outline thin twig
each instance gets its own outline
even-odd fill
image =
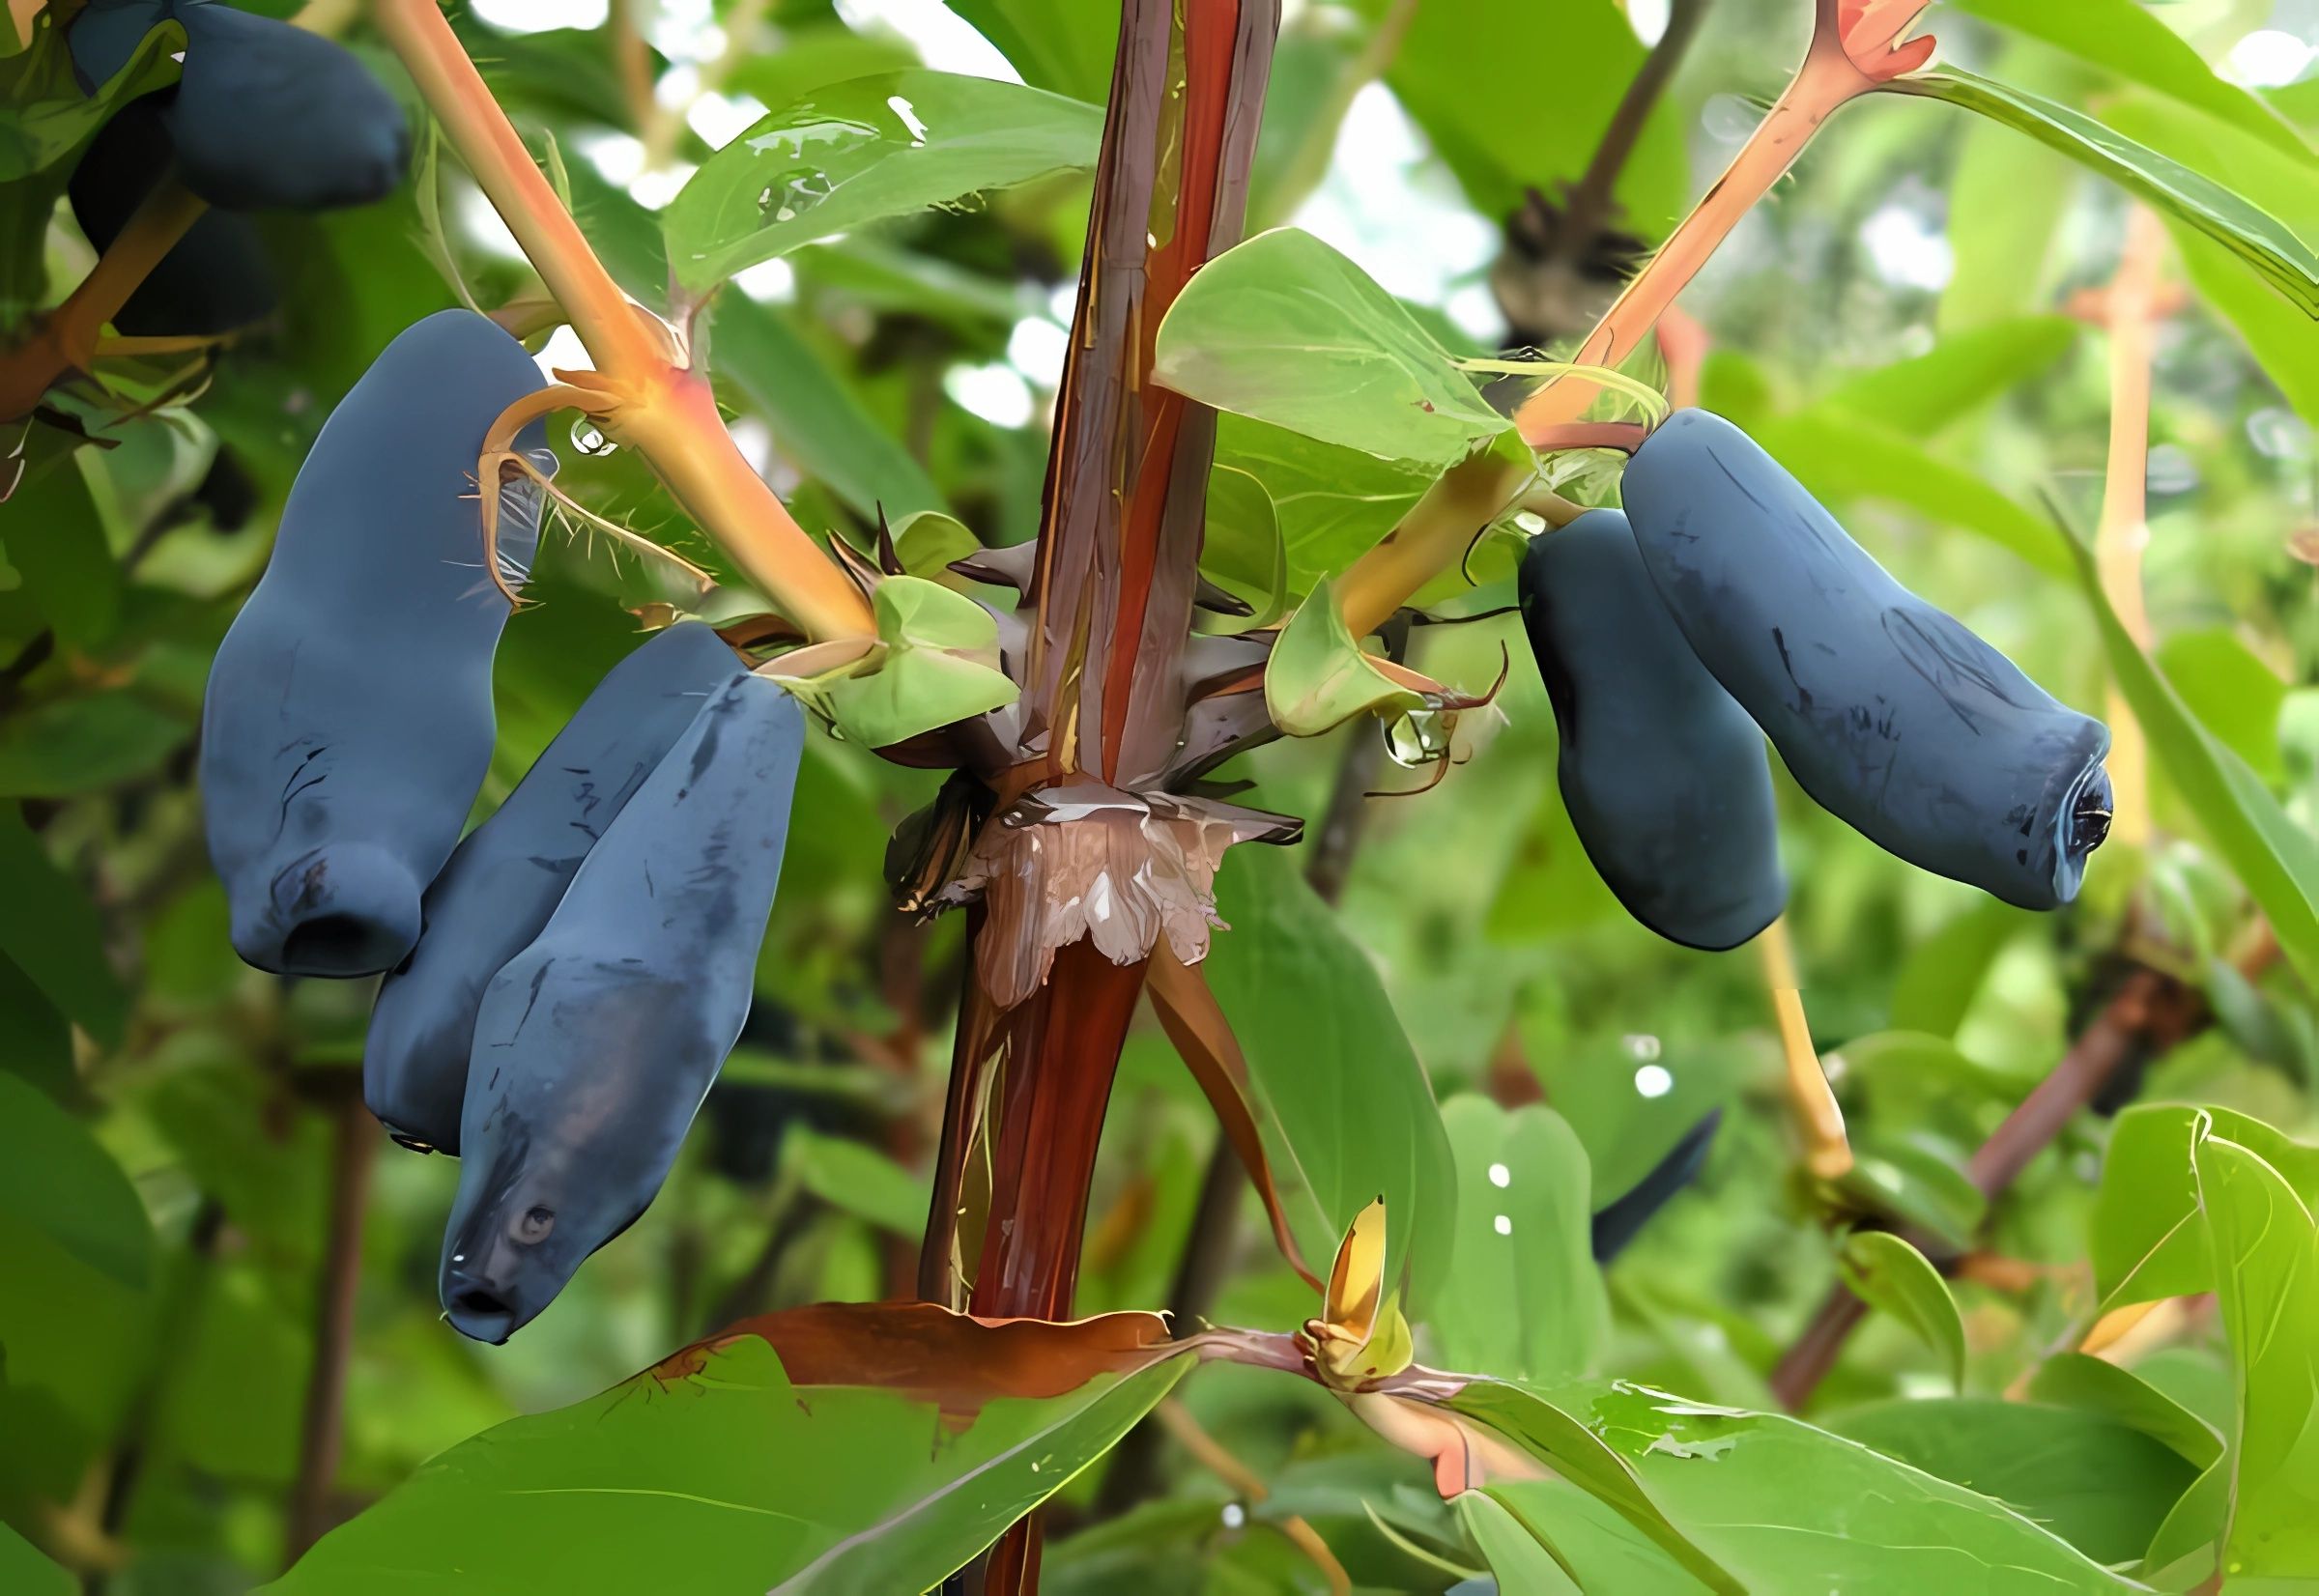
[[[351,1083],[336,1113],[329,1230],[318,1295],[314,1358],[306,1389],[298,1469],[287,1512],[285,1566],[295,1562],[329,1528],[329,1503],[342,1450],[344,1389],[353,1338],[361,1263],[361,1234],[379,1131]]]
[[[1840,1110],[1812,1040],[1784,915],[1766,926],[1758,939],[1766,985],[1772,998],[1786,1067],[1785,1087],[1798,1129],[1804,1137],[1806,1167],[1822,1180],[1839,1180],[1851,1170],[1854,1161]]]
[[[1616,213],[1615,188],[1618,179],[1666,87],[1689,48],[1704,17],[1709,0],[1673,0],[1665,28],[1627,87],[1579,181],[1568,191],[1555,254],[1567,261],[1580,261]]]

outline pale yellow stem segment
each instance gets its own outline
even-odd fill
[[[2135,645],[2147,652],[2153,641],[2141,575],[2147,543],[2146,482],[2153,361],[2157,326],[2162,315],[2161,271],[2164,241],[2162,225],[2148,206],[2135,205],[2130,214],[2126,241],[2118,270],[2102,300],[2103,318],[2109,331],[2110,420],[2103,500],[2095,544],[2097,568],[2106,599]],[[2114,681],[2108,689],[2106,710],[2113,740],[2106,761],[2114,796],[2111,835],[2139,846],[2150,840],[2147,740]]]
[[[1784,917],[1775,920],[1758,938],[1766,984],[1770,991],[1781,1039],[1786,1073],[1786,1089],[1798,1129],[1804,1140],[1807,1169],[1823,1180],[1837,1180],[1850,1172],[1854,1162],[1842,1114],[1811,1038],[1789,938]]]

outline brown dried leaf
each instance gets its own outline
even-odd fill
[[[989,926],[976,940],[979,975],[986,991],[1003,1011],[1022,1002],[1044,983],[1057,950],[1085,938],[1115,964],[1130,965],[1149,957],[1161,937],[1188,965],[1205,956],[1210,928],[1224,926],[1216,914],[1212,880],[1225,849],[1238,841],[1292,840],[1301,830],[1301,820],[1162,791],[1141,794],[1084,780],[1024,796],[985,822],[959,878],[937,899],[956,906],[982,898],[990,909]],[[1013,937],[996,934],[996,927],[1016,927]]]
[[[1157,1017],[1216,1111],[1221,1128],[1264,1203],[1276,1245],[1286,1262],[1317,1291],[1324,1285],[1301,1255],[1276,1186],[1250,1099],[1250,1079],[1246,1063],[1228,1021],[1201,972],[1179,961],[1169,949],[1156,949],[1145,984]]]

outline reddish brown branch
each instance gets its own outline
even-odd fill
[[[293,1562],[329,1527],[329,1503],[342,1450],[344,1391],[353,1337],[361,1262],[361,1235],[372,1163],[380,1134],[358,1094],[349,1089],[337,1110],[334,1123],[332,1182],[328,1235],[317,1302],[314,1359],[308,1381],[301,1429],[299,1468],[288,1507],[285,1564]]]
[[[1992,1204],[2117,1072],[2133,1061],[2169,1051],[2213,1022],[2202,994],[2172,977],[2145,967],[2136,969],[2055,1066],[1972,1155],[1967,1172],[1974,1184]],[[1863,1302],[1838,1283],[1774,1370],[1770,1382],[1774,1396],[1789,1411],[1799,1410],[1834,1364],[1852,1329],[1868,1312]],[[2266,936],[2240,961],[2243,971],[2257,974],[2276,956],[2276,944]],[[1920,1233],[1907,1237],[1921,1251],[1939,1252],[1939,1242]],[[1935,1258],[1946,1267],[1955,1260]]]

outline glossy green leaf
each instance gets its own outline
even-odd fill
[[[2057,235],[2082,173],[2075,163],[2054,151],[2027,144],[2006,126],[1975,118],[1961,132],[1947,190],[1946,235],[1954,264],[1951,278],[1940,298],[1937,329],[1943,339],[2048,306]],[[2050,74],[2037,71],[2030,46],[2016,43],[1991,59],[1989,74],[2003,81],[2042,88]]]
[[[1491,408],[1446,351],[1403,306],[1342,254],[1301,229],[1281,228],[1259,235],[1211,261],[1176,298],[1158,333],[1154,372],[1157,381],[1202,403],[1386,460],[1414,462],[1438,473],[1509,430],[1510,422]]]
[[[1461,1524],[1495,1577],[1499,1591],[1517,1591],[1543,1596],[1558,1596],[1582,1590],[1569,1572],[1557,1562],[1549,1548],[1532,1535],[1503,1504],[1485,1491],[1472,1491],[1461,1494],[1453,1502]]]
[[[1301,1246],[1316,1263],[1331,1256],[1353,1217],[1381,1193],[1387,1202],[1388,1282],[1408,1274],[1405,1307],[1423,1314],[1448,1272],[1458,1188],[1454,1157],[1427,1079],[1369,959],[1280,849],[1248,846],[1230,850],[1217,877],[1218,910],[1232,929],[1216,937],[1202,966],[1241,1045],[1274,1148],[1275,1176],[1302,1182],[1307,1197],[1289,1203]]]
[[[2209,1468],[2223,1455],[2223,1439],[2200,1417],[2131,1370],[2088,1354],[2066,1352],[2047,1359],[2033,1375],[2027,1393],[2037,1401],[2097,1412],[2163,1443],[2197,1469]]]
[[[131,1290],[143,1291],[152,1272],[153,1234],[141,1200],[113,1156],[92,1137],[86,1126],[18,1076],[0,1071],[0,1212],[49,1237],[74,1259]]]
[[[1847,1285],[1868,1304],[1900,1320],[1938,1356],[1953,1387],[1961,1390],[1966,1349],[1961,1316],[1944,1279],[1917,1249],[1900,1236],[1885,1231],[1857,1231],[1846,1237],[1839,1250],[1840,1268]]]
[[[0,950],[43,996],[68,1017],[107,1045],[120,1041],[129,998],[105,955],[103,929],[93,904],[75,882],[55,867],[14,805],[0,804]]]
[[[2091,551],[2072,541],[2082,587],[2098,620],[2114,678],[2144,730],[2157,766],[2194,812],[2216,846],[2267,915],[2284,952],[2306,981],[2319,980],[2319,841],[2289,818],[2257,775],[2199,725],[2188,705],[2134,643],[2104,596]]]
[[[2091,1257],[2104,1308],[2216,1289],[2214,1260],[2206,1229],[2199,1224],[2193,1145],[2203,1124],[2212,1133],[2253,1152],[2308,1202],[2319,1201],[2319,1148],[2293,1140],[2256,1119],[2220,1107],[2145,1104],[2120,1114],[2110,1136],[2092,1222]]]
[[[2251,92],[2219,78],[2187,41],[2158,15],[2133,0],[2075,0],[2060,6],[2046,0],[1950,0],[1951,5],[2066,51],[2087,63],[2169,97],[2238,127],[2300,160],[2312,161],[2313,156],[2285,119]]]
[[[931,1401],[863,1385],[793,1386],[769,1345],[750,1335],[706,1355],[698,1375],[638,1378],[584,1403],[502,1424],[435,1459],[383,1500],[325,1539],[269,1590],[288,1596],[384,1596],[432,1584],[511,1589],[554,1588],[580,1596],[665,1588],[673,1549],[681,1547],[683,1579],[692,1587],[789,1593],[813,1590],[912,1591],[930,1589],[1105,1451],[1171,1387],[1189,1361],[1173,1357],[1128,1376],[1102,1375],[1065,1396],[990,1399],[963,1427],[947,1426]]]
[[[2236,1363],[2239,1400],[2230,1525],[2221,1561],[2228,1584],[2244,1589],[2291,1588],[2319,1571],[2319,1231],[2308,1204],[2284,1175],[2252,1148],[2224,1136],[2219,1122],[2200,1126],[2192,1151],[2200,1206],[2217,1269],[2216,1293]]]
[[[1754,438],[1817,497],[1827,500],[1865,499],[1899,505],[1939,525],[1951,525],[1978,534],[2005,548],[2047,575],[2068,576],[2072,568],[2065,538],[2049,521],[2026,509],[1976,474],[1946,464],[1904,435],[1872,420],[1818,407],[1760,424]]]
[[[2121,1565],[2140,1559],[2156,1528],[2201,1471],[2167,1446],[2125,1423],[2089,1410],[1982,1398],[1889,1401],[1851,1411],[1828,1422],[1830,1430],[1900,1462],[2005,1504],[2024,1518],[2047,1528],[2097,1562]]]
[[[1100,140],[1103,113],[1095,106],[1020,85],[922,70],[904,70],[824,86],[760,119],[703,163],[666,211],[663,224],[677,281],[698,296],[735,272],[816,240],[1044,176],[1092,165]]]
[[[927,1222],[929,1200],[926,1184],[889,1157],[859,1140],[825,1134],[796,1124],[785,1134],[780,1164],[803,1188],[825,1203],[912,1240],[922,1235]]]
[[[1590,1179],[1587,1155],[1575,1133],[1552,1109],[1534,1104],[1509,1112],[1484,1097],[1467,1093],[1444,1104],[1441,1117],[1454,1154],[1457,1176],[1456,1221],[1448,1274],[1427,1318],[1443,1360],[1452,1368],[1480,1369],[1531,1383],[1554,1383],[1589,1373],[1607,1338],[1610,1307],[1590,1248]]]
[[[2308,313],[2319,314],[2319,256],[2284,223],[2233,191],[2109,128],[2054,101],[1952,68],[1897,78],[1890,87],[1958,104],[2001,122],[2058,150],[2134,193],[2165,214],[2212,238]]]
[[[1748,1591],[1942,1590],[1964,1588],[2006,1596],[2133,1588],[2054,1534],[1998,1502],[1788,1416],[1716,1408],[1624,1383],[1571,1395],[1565,1406],[1627,1468],[1674,1529]]]

